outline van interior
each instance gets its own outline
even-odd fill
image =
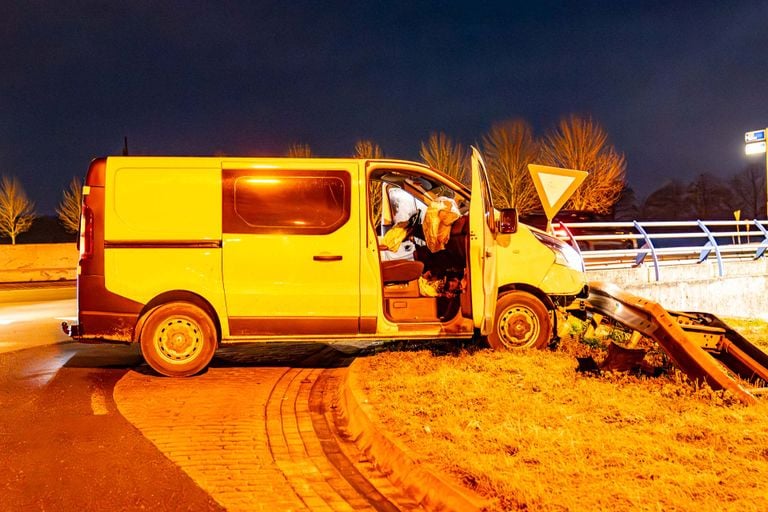
[[[469,294],[468,247],[469,242],[468,201],[457,192],[440,183],[433,183],[421,176],[413,177],[398,171],[372,173],[369,189],[371,215],[378,238],[385,314],[389,320],[399,323],[437,323],[453,325],[459,332],[472,331],[471,299]]]

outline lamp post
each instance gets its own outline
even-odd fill
[[[766,132],[768,132],[768,128],[747,132],[745,134],[745,152],[747,155],[762,154],[766,154],[766,218],[768,218],[768,153],[766,150]]]

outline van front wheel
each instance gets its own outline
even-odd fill
[[[194,375],[205,369],[213,357],[217,344],[216,329],[209,315],[194,305],[184,302],[172,302],[159,306],[151,311],[142,329],[140,336],[141,351],[145,360],[154,370],[163,375],[174,377],[182,377]]]
[[[547,346],[552,336],[552,322],[548,310],[542,302],[530,293],[519,291],[510,291],[498,297],[493,331],[487,338],[489,346],[496,350],[533,349],[539,349]]]

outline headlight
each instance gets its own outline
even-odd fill
[[[582,259],[576,250],[562,241],[545,233],[532,230],[533,235],[544,245],[551,249],[555,253],[556,263],[578,271],[583,272],[585,269]]]

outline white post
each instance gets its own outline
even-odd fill
[[[745,133],[745,152],[747,155],[751,155],[759,153],[765,153],[766,157],[766,183],[765,187],[766,197],[766,220],[768,220],[768,141],[766,138],[766,134],[768,134],[768,127],[764,129],[752,131]]]

